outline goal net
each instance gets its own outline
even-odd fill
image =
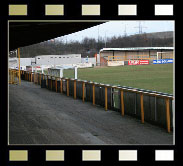
[[[157,52],[157,60],[162,59],[174,59],[174,57],[173,52]]]

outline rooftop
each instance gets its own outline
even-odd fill
[[[174,47],[134,47],[132,48],[104,48],[100,50],[100,52],[105,51],[130,51],[145,50],[174,50]]]

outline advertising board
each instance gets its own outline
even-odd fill
[[[161,59],[157,60],[153,60],[153,64],[162,64],[173,63],[173,59]]]
[[[138,65],[149,64],[149,60],[129,60],[128,63],[128,65]]]

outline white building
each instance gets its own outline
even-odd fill
[[[35,57],[35,61],[37,65],[55,65],[53,66],[57,65],[70,64],[74,64],[81,63],[81,54],[71,54],[67,55],[40,55]]]
[[[68,55],[41,55],[37,56],[34,58],[20,58],[20,65],[22,70],[32,70],[32,66],[34,69],[36,65],[37,66],[46,69],[46,68],[57,67],[69,66],[71,67],[76,66],[79,68],[85,68],[89,67],[96,66],[96,59],[95,57],[91,58],[81,58],[81,54],[70,54]],[[9,58],[9,67],[12,68],[17,68],[18,70],[18,58]]]
[[[25,66],[30,66],[34,64],[35,64],[35,58],[20,58],[20,65],[22,70],[23,70],[27,67]],[[17,58],[9,58],[9,65],[8,63],[9,67],[10,68],[18,68],[19,64],[19,59]]]

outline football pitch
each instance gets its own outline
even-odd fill
[[[124,66],[112,67],[94,68],[90,68],[78,69],[78,79],[97,82],[97,83],[101,83],[114,85],[129,86],[131,87],[144,89],[156,91],[173,94],[173,64],[154,64],[150,65],[138,65],[130,66],[128,65]],[[64,70],[64,77],[73,78],[74,78],[74,70]]]

